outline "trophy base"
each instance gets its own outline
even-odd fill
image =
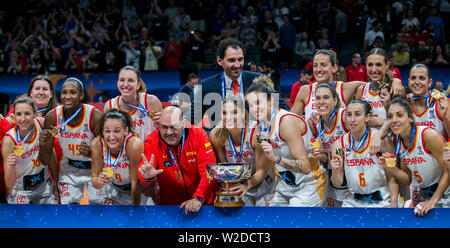
[[[240,207],[245,206],[245,204],[242,200],[238,198],[239,195],[234,193],[230,193],[218,192],[217,194],[216,192],[217,198],[216,202],[213,205],[216,207]]]

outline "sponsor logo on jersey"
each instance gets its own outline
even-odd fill
[[[364,166],[375,165],[375,161],[371,158],[365,158],[361,159],[347,159],[346,162],[347,166]]]

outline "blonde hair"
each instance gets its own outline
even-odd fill
[[[270,87],[272,90],[273,92],[274,88],[274,84],[270,77],[265,75],[262,75],[257,77],[251,82],[255,83],[259,83],[257,82],[263,83]]]

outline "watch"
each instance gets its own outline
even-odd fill
[[[194,198],[196,198],[196,199],[202,203],[203,203],[203,198],[199,196],[198,196]]]

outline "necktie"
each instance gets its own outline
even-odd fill
[[[237,81],[233,81],[232,84],[233,90],[233,94],[239,94],[239,83]]]

